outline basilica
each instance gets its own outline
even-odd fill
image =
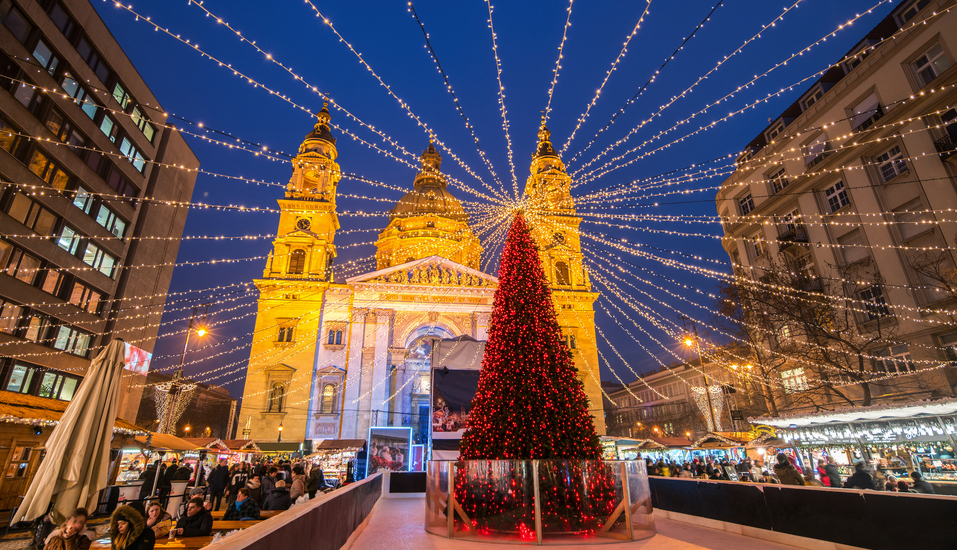
[[[336,275],[336,233],[340,228],[336,207],[337,185],[341,177],[335,138],[330,131],[330,112],[323,106],[313,131],[306,136],[293,162],[293,173],[280,206],[278,230],[262,278],[255,280],[260,296],[239,421],[243,437],[259,441],[316,442],[327,439],[366,439],[371,426],[406,426],[412,428],[416,442],[427,443],[433,341],[467,337],[485,341],[498,278],[480,270],[483,248],[469,224],[469,216],[449,190],[447,180],[440,170],[442,157],[431,142],[421,157],[421,169],[413,181],[413,189],[397,202],[375,244],[376,271],[345,278]],[[578,227],[580,223],[570,192],[571,180],[542,123],[524,194],[542,264],[552,288],[556,312],[589,398],[598,434],[605,434],[593,305],[596,298],[583,263]]]

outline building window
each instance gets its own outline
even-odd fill
[[[738,199],[741,215],[746,215],[753,211],[754,207],[754,202],[750,193]]]
[[[91,45],[86,36],[83,36],[80,40],[76,47],[77,52],[83,60],[87,62],[88,66],[92,69],[101,82],[108,85],[113,73],[109,67],[104,63],[101,56]]]
[[[939,337],[940,343],[943,348],[946,359],[952,362],[957,361],[957,333],[951,333]]]
[[[874,367],[876,371],[901,374],[916,371],[916,367],[912,361],[911,355],[907,344],[901,344],[903,345],[893,346],[889,350],[885,349],[875,355],[882,358],[875,360]]]
[[[126,222],[118,217],[115,212],[104,204],[101,204],[95,220],[99,224],[105,228],[118,238],[123,239],[125,232]]]
[[[330,383],[322,385],[320,412],[324,414],[331,414],[335,412],[335,398],[336,394],[335,385]]]
[[[73,152],[79,156],[83,155],[88,144],[87,138],[81,133],[68,121],[63,116],[58,110],[51,110],[47,117],[46,126],[57,138],[61,142],[68,145]]]
[[[75,102],[81,109],[91,120],[95,118],[98,107],[93,97],[86,88],[80,84],[78,78],[73,76],[69,71],[65,71],[61,86],[68,95],[73,98]]]
[[[748,239],[751,245],[751,250],[753,258],[758,258],[765,255],[767,251],[766,241],[762,238],[761,234],[757,234],[752,236]]]
[[[66,401],[71,401],[80,380],[80,377],[50,369],[24,363],[16,362],[11,369],[3,389],[13,392]]]
[[[881,179],[881,181],[885,183],[907,171],[907,165],[903,158],[903,154],[899,146],[896,146],[883,154],[875,158],[875,164],[877,164]]]
[[[927,86],[950,67],[952,63],[943,50],[942,45],[938,42],[918,58],[912,65],[914,71],[921,87]]]
[[[280,382],[277,382],[272,384],[268,399],[268,403],[267,412],[280,413],[284,411],[284,405],[285,391],[284,384]]]
[[[33,154],[28,166],[33,173],[56,189],[61,191],[66,189],[69,185],[70,177],[54,163],[47,158],[41,151],[37,150]]]
[[[68,252],[72,255],[75,255],[78,249],[81,239],[80,235],[75,230],[68,226],[64,225],[61,229],[59,238],[57,240],[57,245]]]
[[[108,277],[112,278],[114,268],[116,264],[117,260],[94,243],[90,242],[86,247],[82,259],[86,264],[92,267]]]
[[[98,312],[102,297],[101,293],[78,281],[75,281],[68,302],[93,314],[97,314]]]
[[[874,286],[859,292],[859,299],[864,302],[864,306],[868,320],[873,320],[881,317],[890,315],[885,298],[880,287]]]
[[[22,44],[27,39],[33,27],[22,13],[8,1],[0,2],[0,20]]]
[[[765,133],[766,137],[769,142],[782,133],[784,129],[784,125],[783,121],[778,121]]]
[[[89,335],[73,327],[62,325],[57,328],[52,343],[52,347],[79,356],[86,357],[91,339]]]
[[[290,255],[289,266],[288,272],[291,274],[302,274],[305,266],[305,252],[300,249],[292,251]]]
[[[811,94],[807,96],[801,101],[802,111],[804,111],[808,109],[820,99],[823,95],[823,91],[819,86]]]
[[[329,330],[328,336],[327,345],[342,345],[342,330]]]
[[[52,235],[58,219],[56,215],[22,193],[16,193],[10,202],[7,212],[10,216],[38,234],[41,235]]]
[[[293,334],[294,330],[293,327],[279,327],[278,336],[277,342],[293,342]]]
[[[36,47],[34,48],[33,55],[35,60],[52,75],[56,74],[56,69],[60,62],[60,60],[44,42],[41,38],[37,43]]]
[[[789,185],[789,181],[787,177],[785,168],[781,167],[780,169],[767,176],[767,178],[772,184],[773,192],[778,193]]]
[[[851,109],[852,118],[850,123],[855,132],[865,131],[884,115],[883,110],[876,94],[872,94]]]
[[[566,286],[571,284],[569,270],[567,264],[564,262],[558,261],[555,266],[556,280],[556,284],[560,286]]]
[[[807,145],[805,147],[805,153],[804,160],[805,164],[808,169],[812,167],[823,159],[827,151],[828,147],[827,138],[825,133],[822,133],[819,137]]]
[[[930,2],[930,0],[918,0],[903,8],[896,16],[901,26],[915,17],[920,10],[927,6]]]
[[[16,446],[14,450],[6,475],[7,478],[25,478],[28,474],[29,466],[32,449],[28,447]]]
[[[848,195],[842,180],[825,190],[825,197],[827,204],[829,213],[834,213],[850,204]]]
[[[14,334],[17,330],[23,310],[21,306],[12,303],[6,300],[0,299],[0,331],[9,334]]]
[[[808,382],[803,367],[793,369],[787,370],[781,372],[782,384],[786,393],[792,393],[809,390]]]
[[[0,266],[7,274],[20,280],[28,284],[32,285],[39,270],[40,264],[39,259],[26,253],[22,250],[4,241],[0,241]]]
[[[859,228],[838,237],[838,244],[840,245],[845,264],[848,265],[855,263],[869,257],[867,244],[865,240],[862,232]]]

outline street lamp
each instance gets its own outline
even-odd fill
[[[185,434],[187,438],[189,437],[189,433],[191,429],[192,428],[188,425],[186,426],[185,427]]]
[[[164,417],[160,425],[159,432],[175,434],[175,422],[177,418],[177,411],[183,383],[185,358],[187,353],[191,333],[195,330],[198,337],[204,337],[208,332],[206,321],[206,314],[209,304],[205,304],[206,309],[201,322],[197,322],[198,306],[194,306],[187,331],[183,350],[179,366],[173,376],[169,386]]]
[[[700,350],[700,344],[695,322],[691,319],[683,315],[679,315],[679,319],[682,320],[683,326],[686,320],[690,322],[693,330],[694,336],[693,340],[690,336],[686,336],[684,342],[686,346],[690,347],[694,345],[703,377],[705,386],[704,389],[708,404],[712,429],[716,431],[719,429],[715,419],[714,411],[708,378],[705,372]]]
[[[278,428],[278,435],[277,442],[281,442],[281,440],[283,428],[282,422],[281,422]]]

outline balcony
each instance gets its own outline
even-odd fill
[[[802,277],[798,279],[796,286],[798,289],[804,292],[822,294],[823,292],[823,285],[821,279],[816,277],[812,278],[808,277]]]
[[[957,132],[951,133],[950,132],[942,138],[935,141],[935,146],[942,160],[946,160],[957,155],[957,136],[953,135],[957,133]]]
[[[789,226],[789,228],[780,234],[777,238],[780,250],[784,251],[795,245],[808,243],[808,237],[805,228],[802,226]]]

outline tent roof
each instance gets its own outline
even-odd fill
[[[252,440],[248,439],[227,439],[225,440],[220,440],[229,450],[237,452],[240,451],[251,452],[256,451],[260,451],[261,447]]]
[[[183,438],[187,441],[203,448],[210,449],[217,447],[221,449],[235,452],[242,451],[257,451],[260,449],[250,440],[224,440],[217,438]]]
[[[6,391],[0,391],[0,422],[14,423],[31,425],[35,424],[51,426],[57,424],[70,402],[50,398],[46,398]],[[116,417],[113,431],[117,433],[134,434],[147,434],[147,430],[143,429],[124,420]]]
[[[712,432],[705,435],[693,442],[692,446],[696,448],[723,448],[742,447],[752,440],[752,437],[745,433],[723,432]]]
[[[361,439],[339,439],[337,440],[324,440],[314,449],[318,451],[356,450],[361,450],[365,445],[365,440]]]
[[[652,437],[648,439],[664,447],[675,449],[688,447],[692,445],[692,441],[686,438],[674,437]]]
[[[926,400],[898,403],[889,403],[864,407],[845,407],[834,410],[811,414],[787,414],[776,417],[764,417],[749,419],[752,423],[769,425],[780,428],[799,427],[817,424],[842,423],[861,421],[870,421],[893,418],[909,418],[925,415],[948,415],[957,414],[957,398],[952,397],[938,400]]]
[[[169,434],[156,433],[152,433],[151,444],[149,448],[153,450],[160,450],[176,452],[190,451],[199,449],[201,446],[191,442]],[[147,440],[147,436],[137,436],[136,441],[145,446]]]

